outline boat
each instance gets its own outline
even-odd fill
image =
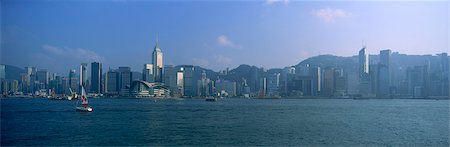
[[[71,95],[67,96],[67,98],[69,101],[73,99],[77,99],[78,95],[77,94],[73,92],[71,88],[69,88]]]
[[[211,102],[216,101],[217,101],[217,98],[213,97],[208,97],[204,100],[209,101],[213,101]]]
[[[77,111],[92,112],[93,110],[88,104],[88,100],[86,96],[86,93],[84,87],[82,87],[81,103],[81,106],[77,106],[76,105],[76,109]],[[78,105],[78,103],[76,104]]]

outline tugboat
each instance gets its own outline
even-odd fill
[[[78,111],[91,112],[94,110],[88,105],[88,101],[86,95],[86,93],[84,87],[82,87],[81,103],[81,106],[76,106],[76,110]]]

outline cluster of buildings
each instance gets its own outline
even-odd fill
[[[389,50],[381,50],[378,59],[370,60],[365,46],[358,53],[356,65],[358,66],[343,67],[342,64],[309,66],[309,64],[302,64],[296,67],[288,67],[279,72],[272,73],[268,73],[263,80],[265,84],[268,80],[267,89],[263,88],[264,92],[273,97],[277,92],[283,97],[300,97],[304,96],[311,97],[332,97],[373,98],[449,98],[449,58],[447,53],[438,54],[437,56],[428,55],[427,59],[425,62],[412,65],[400,62],[411,62],[407,60],[398,59],[402,56]],[[396,59],[394,63],[393,59]]]
[[[74,69],[70,70],[68,76],[62,76],[55,74],[51,74],[46,70],[33,67],[25,67],[25,72],[20,75],[20,80],[5,80],[5,65],[0,65],[0,88],[2,96],[63,96],[79,92],[82,85],[92,97],[212,97],[240,97],[273,98],[287,97],[296,98],[308,97],[369,98],[449,98],[449,58],[447,53],[438,54],[435,60],[426,62],[420,65],[406,66],[397,64],[400,60],[393,61],[396,54],[388,50],[381,50],[378,59],[370,59],[365,46],[360,50],[355,63],[345,67],[341,64],[328,65],[324,64],[301,64],[280,69],[272,69],[266,70],[252,66],[242,65],[231,71],[227,69],[219,72],[215,72],[191,65],[182,65],[176,66],[163,64],[163,53],[157,41],[152,56],[152,63],[143,64],[142,72],[133,72],[130,67],[120,67],[103,71],[102,63],[98,62],[86,63],[81,63],[78,71]]]

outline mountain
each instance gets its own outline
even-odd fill
[[[21,74],[24,73],[25,73],[25,69],[10,65],[5,65],[5,79],[8,80],[16,80],[20,81],[21,77]]]
[[[330,55],[321,55],[317,56],[311,57],[302,61],[296,65],[294,67],[297,69],[302,69],[302,68],[307,66],[308,65],[311,67],[321,67],[322,69],[328,67],[340,67],[347,71],[350,70],[357,70],[357,66],[358,62],[357,60],[357,56],[349,57],[345,57]]]

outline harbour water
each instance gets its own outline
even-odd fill
[[[208,146],[216,145],[227,146],[267,145],[272,146],[304,145],[309,146],[421,146],[449,146],[449,100],[391,99],[374,99],[364,100],[342,99],[269,99],[265,100],[251,99],[220,99],[216,102],[208,102],[199,99],[169,100],[161,100],[156,102],[150,99],[89,99],[94,111],[89,113],[75,111],[75,101],[20,98],[1,99],[1,146],[22,146],[26,145],[39,146],[110,146],[115,145],[136,146],[165,146],[169,145]]]

